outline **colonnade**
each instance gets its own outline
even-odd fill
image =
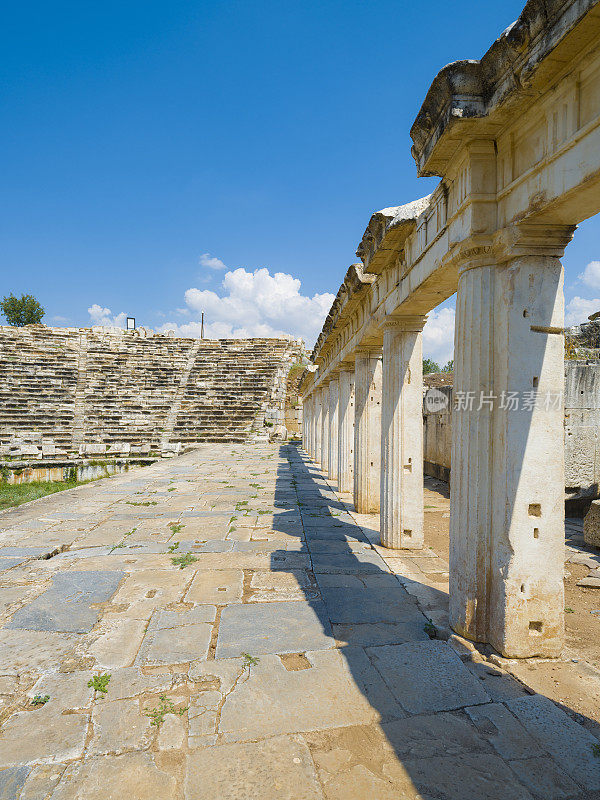
[[[543,4],[527,2],[520,17],[495,40],[480,61],[455,60],[436,75],[409,132],[418,175],[441,179],[431,195],[373,213],[356,251],[361,262],[349,266],[311,355],[313,366],[299,386],[305,409],[305,447],[342,492],[351,493],[358,514],[379,514],[382,546],[413,551],[423,546],[422,331],[426,314],[456,294],[450,507],[449,610],[451,628],[468,639],[491,644],[506,657],[560,656],[564,637],[564,523],[563,408],[564,312],[562,255],[578,224],[600,211],[600,27],[596,2],[568,3],[550,0]]]
[[[561,651],[563,632],[563,506],[564,486],[562,448],[563,312],[561,255],[573,232],[570,226],[546,226],[544,249],[522,236],[517,247],[473,250],[459,269],[455,342],[454,396],[459,400],[453,411],[450,535],[450,622],[455,631],[476,641],[490,642],[501,652],[510,656],[555,655]],[[414,550],[424,547],[423,469],[423,407],[422,332],[427,317],[396,312],[379,319],[377,330],[370,329],[369,342],[356,347],[321,377],[317,368],[311,385],[304,385],[304,440],[306,451],[343,493],[351,493],[356,513],[380,515],[380,543],[384,548]]]

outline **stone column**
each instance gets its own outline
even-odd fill
[[[328,472],[329,446],[329,382],[328,380],[321,383],[321,453],[320,466],[322,471],[327,474]]]
[[[355,511],[362,514],[379,513],[381,441],[381,400],[382,378],[382,348],[377,346],[363,346],[356,348],[355,367],[355,419],[354,442],[354,477],[353,490]]]
[[[319,464],[321,459],[321,439],[322,417],[322,402],[321,404],[322,392],[319,388],[313,390],[314,403],[313,424],[313,455],[312,457],[315,463]]]
[[[354,389],[354,369],[344,367],[339,373],[339,408],[338,431],[338,473],[337,480],[339,493],[348,493],[353,491],[354,460],[354,432],[355,412]]]
[[[331,480],[337,482],[338,462],[338,423],[339,401],[339,384],[337,376],[332,378],[329,384],[329,439],[328,462],[328,475]]]
[[[419,549],[423,547],[423,396],[422,329],[426,318],[422,316],[387,317],[384,326],[383,362],[382,422],[381,497],[380,520],[381,542],[384,547]]]
[[[455,341],[454,395],[456,406],[453,413],[450,538],[450,622],[455,631],[473,640],[488,642],[507,657],[559,656],[563,642],[564,488],[563,443],[564,407],[563,270],[559,259],[574,229],[561,226],[524,225],[512,232],[509,246],[497,236],[495,247],[472,248],[459,276]]]
[[[302,407],[302,442],[303,448],[308,455],[312,458],[310,437],[311,427],[311,419],[312,395],[308,395],[303,398]]]

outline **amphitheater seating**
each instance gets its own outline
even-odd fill
[[[283,420],[287,374],[302,352],[301,342],[284,339],[199,340],[155,334],[144,329],[131,331],[109,328],[48,328],[40,324],[22,328],[0,327],[0,457],[23,458],[93,457],[174,453],[205,441],[242,441],[265,430],[264,422]]]

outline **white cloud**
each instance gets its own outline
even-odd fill
[[[53,322],[62,323],[68,322],[69,318],[60,315],[56,315],[51,318]]]
[[[600,261],[590,261],[585,268],[583,273],[581,273],[577,278],[587,286],[593,289],[600,289]]]
[[[126,314],[123,312],[113,316],[111,309],[94,304],[87,309],[90,316],[91,324],[96,326],[113,327],[125,327],[126,319]]]
[[[205,312],[205,337],[210,338],[233,338],[290,336],[304,339],[308,346],[312,345],[321,330],[322,325],[334,299],[334,295],[330,293],[315,294],[311,297],[300,294],[301,281],[291,275],[279,272],[272,275],[266,267],[252,272],[239,268],[225,273],[221,286],[221,293],[206,289],[190,288],[185,293],[186,306],[196,319],[185,324],[169,323],[162,325],[160,331],[173,330],[180,336],[200,336],[200,313]]]
[[[205,253],[200,256],[199,262],[201,266],[207,267],[214,270],[224,270],[228,268],[221,259],[211,256],[210,253]]]
[[[589,321],[587,317],[600,309],[600,298],[588,299],[576,296],[567,303],[565,310],[565,324],[567,327]],[[600,262],[591,262],[595,264]]]
[[[432,359],[442,367],[453,357],[455,317],[455,308],[441,308],[431,312],[423,329],[423,351],[424,357]]]

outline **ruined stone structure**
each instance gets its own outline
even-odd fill
[[[457,320],[455,338],[455,393],[479,399],[455,410],[452,429],[450,620],[454,630],[472,640],[488,642],[506,656],[557,656],[563,644],[563,499],[564,487],[562,390],[564,377],[563,271],[560,259],[579,222],[600,211],[600,8],[597,0],[529,0],[518,20],[500,36],[481,60],[449,63],[434,80],[411,130],[418,175],[442,178],[431,196],[373,214],[357,251],[362,264],[351,265],[311,356],[318,371],[307,374],[302,387],[305,412],[304,435],[309,453],[336,479],[331,453],[346,451],[347,430],[339,436],[339,387],[342,373],[354,373],[354,493],[358,508],[380,506],[382,544],[389,548],[420,548],[422,540],[422,405],[421,332],[428,311],[457,292]],[[518,412],[504,401],[510,392],[522,401]],[[559,402],[542,403],[544,397],[559,398]]]
[[[565,361],[564,403],[565,497],[571,510],[585,509],[590,500],[597,498],[600,494],[600,364],[575,361]],[[452,413],[455,403],[451,375],[424,375],[425,390],[423,408],[424,432],[424,473],[449,482],[451,469],[452,425]]]
[[[0,327],[0,458],[32,460],[44,459],[137,457],[150,454],[169,455],[204,441],[242,441],[253,434],[268,433],[268,429],[283,422],[287,376],[291,365],[299,360],[302,350],[300,342],[282,339],[212,340],[187,339],[155,334],[145,330],[50,328],[38,325],[24,328]]]

